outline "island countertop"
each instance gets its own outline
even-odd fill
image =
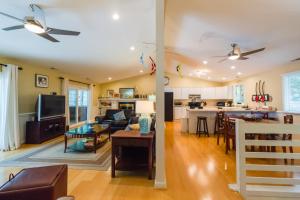
[[[278,112],[275,110],[264,110],[248,109],[236,107],[224,107],[221,109],[220,109],[216,107],[205,107],[202,109],[193,109],[187,108],[187,111],[192,112],[217,112],[221,111],[228,112],[246,112],[244,113],[253,112]]]
[[[223,111],[228,114],[241,115],[248,115],[252,113],[250,112],[256,112],[254,113],[260,112],[265,113],[269,113],[269,116],[273,118],[278,118],[278,112],[274,110],[265,110],[247,109],[239,107],[222,107],[224,108],[220,109],[217,107],[205,107],[202,109],[193,109],[187,108],[188,130],[188,132],[192,133],[196,133],[197,121],[197,117],[201,116],[206,117],[208,126],[208,130],[210,134],[213,134],[214,132],[215,123],[216,113],[220,111]]]

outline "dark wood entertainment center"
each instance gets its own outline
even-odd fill
[[[43,142],[47,141],[62,135],[66,132],[66,117],[55,117],[57,118],[44,119],[40,121],[34,120],[36,121],[28,121],[26,124],[26,143],[29,144],[39,144]]]

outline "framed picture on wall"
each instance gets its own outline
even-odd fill
[[[35,86],[41,88],[48,88],[49,84],[49,81],[48,76],[39,74],[36,74],[35,77]]]
[[[135,90],[134,88],[119,88],[120,98],[129,99],[134,98]]]
[[[107,90],[107,97],[109,98],[113,98],[114,96],[114,90]]]

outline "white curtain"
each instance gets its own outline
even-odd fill
[[[89,87],[89,96],[88,100],[89,98],[88,109],[88,121],[90,122],[95,120],[93,119],[94,117],[93,100],[93,97],[94,93],[93,95],[94,91],[93,92],[94,88],[93,84],[90,84]]]
[[[62,91],[62,95],[66,96],[65,97],[66,102],[65,103],[65,111],[66,121],[66,125],[70,125],[70,120],[69,105],[69,97],[68,93],[69,87],[69,80],[68,78],[64,78],[63,83]]]
[[[19,125],[18,112],[18,67],[14,65],[8,64],[7,67],[3,67],[0,73],[0,150],[5,151],[14,150],[20,147],[21,142],[20,139]]]

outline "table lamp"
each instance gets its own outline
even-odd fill
[[[152,120],[150,116],[150,114],[155,113],[154,110],[153,102],[151,101],[136,101],[136,113],[141,114],[141,115],[139,118],[140,133],[143,134],[148,134],[150,131]]]

